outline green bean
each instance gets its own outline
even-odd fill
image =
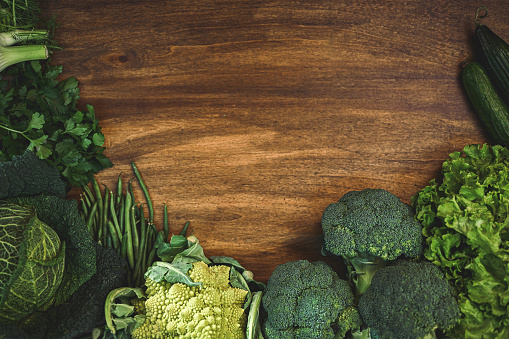
[[[167,242],[168,242],[169,232],[168,211],[167,206],[164,202],[164,212],[163,227],[164,241]]]
[[[130,268],[134,270],[134,259],[133,244],[133,240],[131,222],[130,214],[131,208],[131,195],[127,193],[125,197],[124,216],[125,233],[127,240],[127,258]]]
[[[85,193],[83,189],[82,188],[82,193],[81,191],[80,196],[83,200],[84,204],[87,208],[88,211],[91,208],[92,204],[92,203],[89,198],[87,194]]]
[[[141,255],[139,260],[140,262],[140,269],[142,273],[146,272],[147,268],[146,261],[148,254],[147,252],[149,247],[148,246],[148,239],[150,235],[150,229],[147,224],[146,221],[144,213],[143,204],[141,204],[140,207],[140,213],[141,211],[140,218],[141,240],[141,245],[140,249]]]
[[[110,236],[111,241],[112,239],[113,248],[118,252],[120,249],[120,238],[112,221],[108,220],[107,223],[109,230]]]
[[[142,251],[142,255],[140,256],[136,262],[136,265],[134,273],[134,279],[136,286],[140,286],[141,285],[143,276],[146,271],[145,267],[146,267],[145,263],[146,259],[146,251]]]
[[[144,263],[146,259],[146,238],[147,232],[144,215],[143,204],[140,204],[139,210],[140,212],[140,231],[141,235],[140,240],[140,245],[138,249],[138,254],[136,259],[136,263],[134,273],[134,279],[136,286],[141,285],[141,280],[145,271],[144,268],[145,267]]]
[[[146,236],[147,240],[146,247],[148,248],[152,248],[155,244],[154,238],[157,238],[153,236],[153,235],[155,227],[154,227],[152,222],[149,219],[147,222],[147,232]],[[157,231],[156,232],[157,234]]]
[[[132,161],[131,164],[134,174],[137,179],[145,197],[148,206],[149,212],[150,220],[154,221],[154,213],[153,206],[148,190],[134,161]]]
[[[92,206],[92,207],[88,216],[88,218],[86,222],[87,228],[89,231],[93,239],[96,240],[98,239],[95,239],[95,235],[93,223],[95,220],[95,216],[97,212],[97,208],[98,204],[96,200]]]
[[[121,176],[123,172],[121,172],[118,177],[117,184],[117,204],[120,204],[120,200],[123,194],[122,191],[123,191],[122,187],[123,188],[122,178]]]
[[[143,204],[140,204],[140,209],[139,207],[140,213],[140,238],[139,257],[141,257],[143,252],[145,252],[147,241],[147,230],[145,218],[144,213]]]
[[[108,232],[108,224],[107,226],[109,211],[109,207],[111,196],[110,192],[112,191],[106,186],[105,187],[104,191],[103,206],[103,213],[102,220],[101,231],[104,236],[107,236]]]
[[[115,200],[113,196],[112,197],[110,200],[110,203],[109,214],[111,218],[110,219],[115,228],[115,230],[120,242],[122,241],[122,234],[116,211],[114,206],[114,202]],[[112,192],[109,193],[113,194]]]
[[[125,227],[125,201],[126,199],[124,195],[122,195],[121,198],[121,202],[120,204],[118,216],[119,216],[119,223],[121,230],[121,234],[126,234]]]
[[[127,261],[127,236],[124,236],[121,242],[120,247],[120,252],[121,257]]]
[[[89,205],[87,206],[90,208],[93,203],[96,200],[94,195],[90,189],[89,186],[85,185],[81,187],[83,188],[82,189],[84,194],[85,199],[86,197],[86,201]]]
[[[98,204],[98,215],[99,219],[98,221],[97,230],[98,238],[102,238],[102,231],[104,219],[103,210],[104,209],[103,200],[99,185],[94,176],[93,175],[91,179],[92,185],[92,187],[95,194],[96,200]]]
[[[132,182],[134,179],[135,178],[131,178],[128,182],[127,194],[130,194],[133,202],[135,201],[135,198],[133,188]],[[134,203],[133,204],[134,206]]]
[[[130,209],[131,232],[132,233],[133,253],[136,261],[139,253],[139,236],[137,228],[137,224],[135,216],[135,206],[133,205]]]
[[[147,259],[146,263],[148,269],[148,266],[151,266],[154,261],[156,253],[157,248],[155,245],[151,250]]]
[[[103,244],[103,246],[109,248],[113,248],[113,243],[112,238],[111,236],[107,236],[105,240],[105,244]]]
[[[88,208],[86,204],[85,199],[83,196],[83,194],[80,194],[80,199],[81,213],[80,211],[81,216],[85,221],[86,223],[86,219],[88,214]]]

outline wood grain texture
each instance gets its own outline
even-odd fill
[[[347,1],[318,0],[308,1],[182,0],[170,1],[130,0],[43,0],[43,9],[48,16],[56,15],[60,25],[56,37],[64,49],[54,54],[53,62],[64,65],[64,76],[77,76],[81,87],[81,105],[90,104],[94,106],[106,137],[106,153],[115,165],[96,176],[101,183],[113,187],[120,172],[130,179],[130,162],[135,161],[144,177],[156,207],[169,204],[171,231],[177,232],[188,220],[195,235],[201,240],[207,255],[225,255],[235,257],[265,282],[278,264],[297,259],[320,260],[321,214],[327,205],[338,200],[346,191],[367,188],[384,188],[396,194],[405,202],[439,172],[441,164],[448,154],[468,144],[490,141],[469,104],[460,83],[460,63],[473,56],[471,41],[476,1]],[[509,40],[509,3],[505,0],[483,2],[491,10],[486,22],[502,36]],[[342,265],[325,258],[343,274]],[[157,221],[161,221],[162,207],[156,210]]]

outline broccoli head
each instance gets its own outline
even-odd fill
[[[390,265],[383,267],[375,274],[369,287],[360,298],[358,308],[365,325],[370,328],[371,337],[378,339],[397,339],[434,337],[436,329],[445,331],[453,327],[459,320],[461,316],[459,306],[455,297],[453,288],[449,285],[442,272],[437,266],[429,262],[414,262],[403,260],[397,260]]]
[[[356,291],[359,296],[367,289],[374,273],[388,262],[402,256],[409,258],[416,258],[423,252],[423,238],[421,224],[415,220],[413,211],[410,205],[402,202],[397,196],[383,189],[365,189],[361,191],[351,191],[342,196],[338,202],[330,204],[325,210],[322,216],[322,226],[324,237],[324,252],[343,257],[356,287]]]
[[[339,278],[335,271],[323,261],[311,262],[304,260],[298,260],[279,265],[275,269],[269,279],[262,302],[267,318],[263,325],[263,330],[267,339],[297,338],[304,339],[318,338],[316,339],[333,338],[339,331],[342,338],[349,330],[357,330],[361,324],[360,317],[354,305],[354,296],[348,282]]]

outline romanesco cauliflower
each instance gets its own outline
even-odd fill
[[[188,274],[193,281],[202,283],[201,287],[191,287],[183,283],[156,282],[147,278],[145,283],[147,287],[147,299],[145,303],[146,315],[146,321],[132,333],[132,339],[195,338],[207,339],[232,338],[245,338],[247,316],[243,308],[248,291],[230,286],[229,282],[230,274],[230,267],[222,265],[209,266],[203,262],[195,262]]]

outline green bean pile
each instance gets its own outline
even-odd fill
[[[129,181],[125,190],[121,175],[119,173],[115,192],[104,185],[102,192],[98,183],[94,177],[91,178],[90,186],[83,186],[80,200],[81,214],[93,239],[105,247],[113,248],[126,260],[129,266],[128,285],[135,287],[139,286],[144,282],[143,275],[152,264],[156,256],[158,231],[154,223],[154,208],[147,188],[135,163],[131,161],[131,166],[135,176]],[[145,215],[145,204],[137,201],[134,196],[132,180],[136,179],[143,193],[148,210],[148,216]],[[162,232],[163,240],[167,241],[169,235],[168,214],[167,204],[164,204],[164,212]]]

